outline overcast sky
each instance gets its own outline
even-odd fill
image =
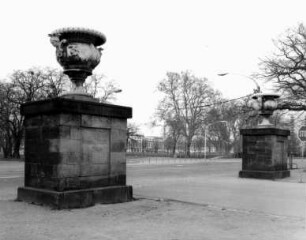
[[[151,121],[160,96],[156,89],[158,82],[164,78],[167,71],[179,71],[189,70],[199,77],[207,77],[213,86],[218,89],[228,98],[236,98],[252,92],[255,84],[249,79],[240,75],[249,75],[256,71],[259,58],[269,55],[274,49],[272,41],[285,31],[289,27],[297,26],[298,23],[306,23],[306,0],[262,0],[250,1],[244,0],[179,1],[155,0],[149,1],[125,0],[119,1],[85,0],[25,0],[1,1],[0,15],[1,45],[1,57],[0,78],[4,78],[15,69],[27,69],[34,66],[61,68],[55,58],[55,49],[49,42],[48,34],[58,28],[74,26],[91,28],[103,32],[107,38],[100,64],[93,72],[104,74],[110,79],[114,79],[123,91],[117,98],[117,104],[133,107],[133,121],[141,126],[147,135],[156,135],[159,131],[149,132],[146,124]],[[223,78],[216,76],[222,72],[234,73]]]

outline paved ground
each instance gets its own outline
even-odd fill
[[[251,179],[242,179],[238,178],[238,173],[241,167],[241,162],[236,160],[220,161],[221,160],[191,164],[181,163],[166,165],[155,164],[147,165],[131,165],[128,169],[129,183],[133,185],[135,194],[146,198],[159,199],[172,199],[200,204],[207,204],[223,208],[237,209],[245,211],[268,213],[283,216],[304,217],[306,214],[306,185],[299,183],[301,169],[292,171],[292,177],[281,181],[275,181]]]
[[[193,240],[201,239],[243,239],[300,240],[305,239],[305,218],[306,174],[303,169],[293,170],[292,177],[279,181],[274,181],[243,179],[236,177],[242,163],[238,160],[199,162],[182,160],[174,162],[168,162],[151,159],[148,165],[148,159],[128,162],[128,183],[133,185],[135,195],[139,200],[128,203],[111,205],[98,205],[85,209],[80,209],[57,211],[42,207],[14,201],[17,187],[23,184],[23,163],[17,162],[0,162],[0,240],[55,239],[160,239],[170,240],[187,239]]]

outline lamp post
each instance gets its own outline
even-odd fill
[[[118,93],[122,92],[122,89],[116,89],[112,92],[114,93]]]
[[[104,94],[104,95],[105,96],[101,97],[101,101],[103,102],[107,102],[107,101],[111,96],[112,98],[112,95],[116,93],[120,93],[124,90],[115,88],[108,91],[105,91]]]
[[[207,140],[207,131],[208,127],[214,124],[219,123],[228,123],[227,121],[221,120],[223,121],[219,121],[206,125],[204,129],[204,158],[206,161],[206,154],[207,142],[206,138]]]

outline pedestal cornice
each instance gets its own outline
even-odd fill
[[[108,104],[104,103],[100,103],[89,101],[85,101],[72,99],[62,98],[58,97],[60,98],[56,98],[26,103],[21,106],[21,114],[25,116],[33,116],[43,114],[69,113],[93,115],[106,117],[125,118],[132,118],[132,108],[123,106]]]

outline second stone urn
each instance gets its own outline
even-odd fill
[[[84,89],[83,84],[87,77],[91,75],[94,68],[98,65],[100,61],[102,48],[98,47],[102,45],[107,41],[105,35],[97,31],[83,28],[64,28],[53,31],[49,36],[50,41],[55,48],[56,46],[56,57],[58,62],[64,69],[64,73],[68,75],[73,85],[71,91],[65,95],[87,95]]]
[[[249,104],[253,109],[259,111],[259,116],[260,114],[263,118],[261,122],[258,126],[259,128],[266,127],[270,127],[274,125],[270,123],[270,118],[277,107],[277,103],[276,100],[280,97],[278,94],[272,93],[257,93],[259,94],[255,94],[252,96],[252,100]]]

